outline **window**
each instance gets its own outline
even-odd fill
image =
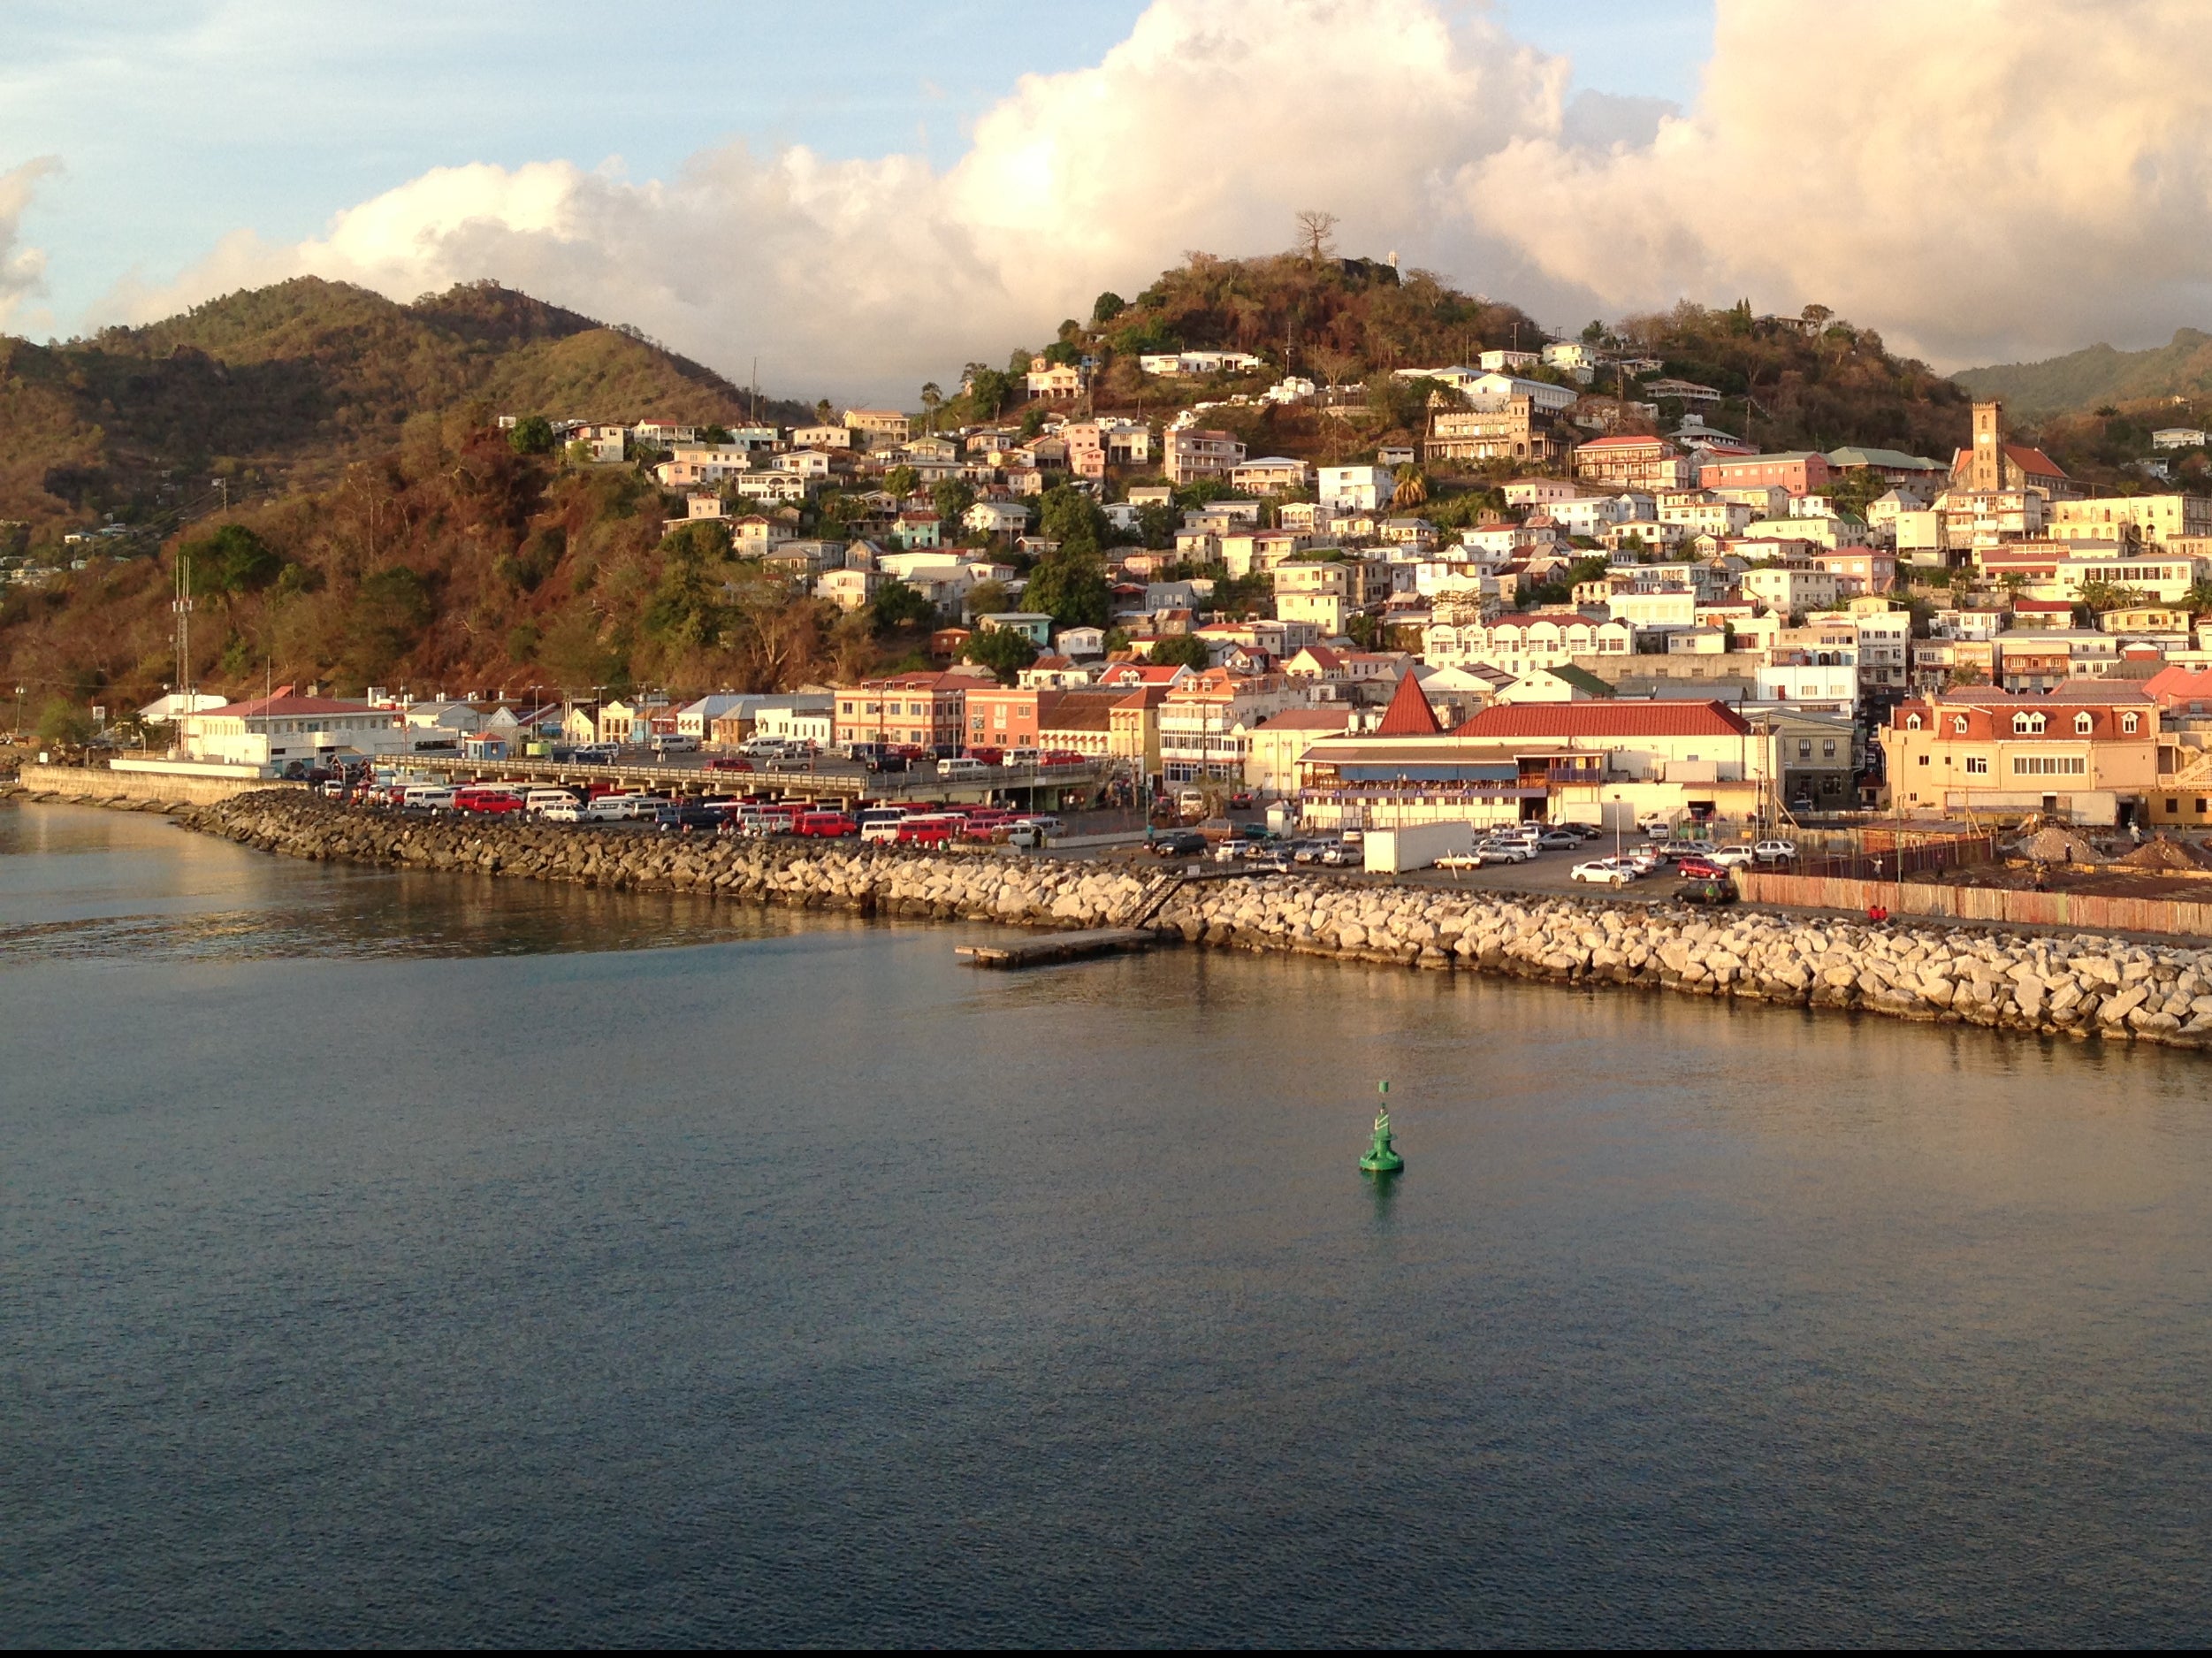
[[[1918,763],[1922,766],[1928,766],[1931,762],[1929,755],[1923,753],[1918,757]]]
[[[1963,735],[1969,730],[1969,721],[1966,715],[1961,714],[1954,717],[1954,730],[1956,733]]]
[[[2046,755],[2015,755],[2012,760],[2012,774],[2017,776],[2086,776],[2086,760],[2079,756]]]
[[[2127,712],[2121,716],[2121,729],[2124,734],[2132,735],[2137,733],[2140,718],[2139,714],[2133,712]]]
[[[2021,713],[2015,714],[2013,722],[2013,731],[2018,735],[2034,735],[2042,733],[2047,724],[2046,716],[2040,713]]]
[[[1989,768],[1989,763],[1987,756],[1969,756],[1964,762],[1964,769],[1970,775],[1987,775]]]
[[[1836,746],[1834,739],[1823,739],[1822,751],[1824,758],[1832,760],[1835,757]]]
[[[2078,735],[2086,736],[2092,734],[2094,728],[2094,718],[2088,712],[2085,711],[2077,714],[2075,721],[2075,730]]]
[[[1906,729],[1915,730],[1921,729],[1921,717],[1917,714],[1909,715],[1905,722]]]

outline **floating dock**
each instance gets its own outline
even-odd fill
[[[999,969],[1011,969],[1078,959],[1144,949],[1155,942],[1156,935],[1141,928],[1117,927],[1053,934],[1007,943],[957,946],[956,953],[975,967]]]

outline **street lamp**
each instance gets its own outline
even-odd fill
[[[22,702],[27,689],[25,685],[19,684],[15,686],[16,714],[11,734],[18,738],[21,737],[23,729],[22,721]]]

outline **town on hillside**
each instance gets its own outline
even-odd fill
[[[1934,455],[1862,446],[1772,451],[1712,423],[1724,396],[1598,331],[1337,382],[1281,371],[1259,351],[1141,349],[1106,368],[1071,324],[1060,346],[999,372],[972,363],[957,394],[924,387],[921,411],[819,406],[812,424],[738,425],[500,416],[513,445],[572,470],[650,476],[667,546],[710,573],[728,560],[835,615],[902,625],[911,658],[776,690],[538,683],[460,694],[263,695],[232,702],[199,688],[184,646],[170,692],[139,713],[180,763],[255,767],[273,776],[453,749],[484,758],[622,749],[731,753],[764,741],[873,767],[1079,756],[1121,798],[1212,787],[1280,803],[1304,824],[1714,821],[1755,830],[1879,812],[1926,822],[2056,821],[2108,830],[2206,828],[2212,810],[2212,502],[2147,464],[2128,492],[2086,485],[2008,428],[2002,402],[1974,402],[1966,442]],[[1362,448],[1377,403],[1399,399],[1416,429]],[[1251,453],[1253,430],[1307,432],[1306,454]],[[2178,428],[2157,441],[2202,455],[2204,434]]]

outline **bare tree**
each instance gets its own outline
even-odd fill
[[[1305,210],[1296,214],[1299,234],[1298,245],[1316,267],[1334,250],[1333,233],[1339,223],[1338,217],[1332,213],[1318,210]]]
[[[1355,375],[1360,366],[1360,360],[1355,354],[1331,346],[1309,348],[1306,355],[1314,367],[1320,371],[1328,385],[1331,386],[1342,385]]]

